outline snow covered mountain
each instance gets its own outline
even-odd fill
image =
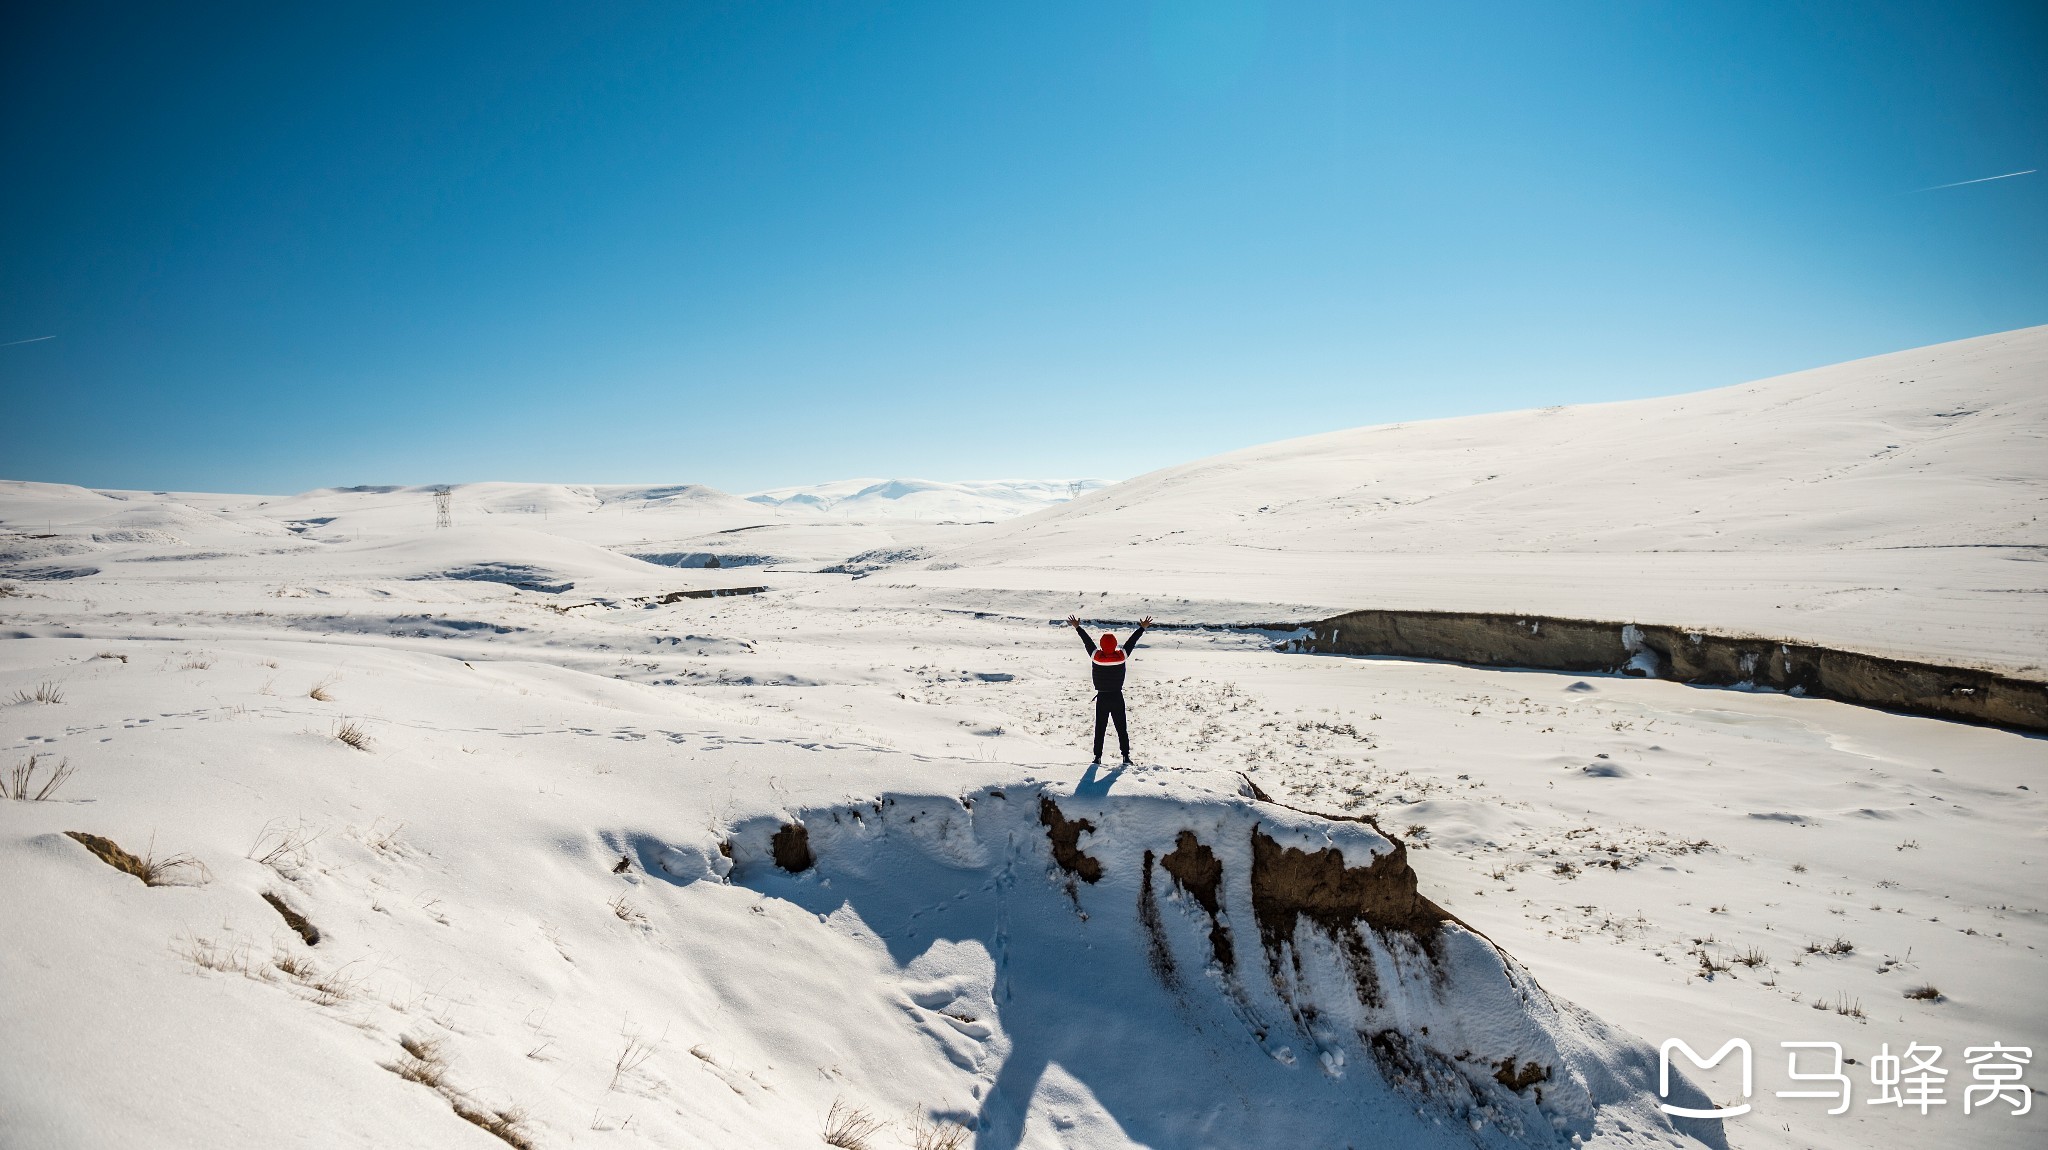
[[[773,507],[845,517],[898,517],[969,522],[1006,519],[1063,503],[1109,485],[1104,480],[1013,480],[940,482],[918,479],[855,479],[815,485],[780,488],[749,495],[748,500]]]

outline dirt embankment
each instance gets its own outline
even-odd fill
[[[1435,659],[1476,665],[1592,673],[1621,673],[1710,686],[1746,685],[1919,715],[1968,721],[2027,731],[2048,731],[2048,682],[2020,679],[1972,668],[1935,665],[1758,637],[1683,630],[1675,627],[1526,615],[1364,609],[1317,622],[1298,648],[1314,653]]]
[[[1426,937],[1453,917],[1418,892],[1416,876],[1407,861],[1405,845],[1391,839],[1392,849],[1364,867],[1347,867],[1342,852],[1333,848],[1310,852],[1281,844],[1258,830],[1252,836],[1251,896],[1254,910],[1271,949],[1294,938],[1298,918],[1307,917],[1333,938],[1361,924],[1378,930]]]

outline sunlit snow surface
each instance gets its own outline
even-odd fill
[[[1495,605],[1746,629],[2023,669],[2041,657],[2042,334],[2038,329],[1679,400],[1357,432],[1190,465],[996,527],[797,514],[702,489],[461,485],[439,530],[431,488],[315,492],[292,497],[109,493],[19,482],[0,488],[0,698],[60,696],[0,705],[0,774],[33,755],[76,769],[51,801],[0,804],[0,1144],[31,1146],[490,1146],[455,1110],[514,1111],[535,1146],[815,1146],[835,1099],[893,1123],[871,1146],[911,1145],[910,1111],[978,1123],[981,1146],[1308,1146],[1657,1144],[1673,1137],[1638,1088],[1667,1037],[1705,1052],[1741,1036],[1757,1051],[1754,1112],[1723,1124],[1732,1146],[2038,1146],[2045,1114],[1961,1113],[1969,1045],[2048,1045],[2041,738],[1800,699],[1640,680],[1277,654],[1260,631],[1154,630],[1131,664],[1136,770],[1086,773],[1087,668],[1062,617],[1288,624],[1340,607]],[[1230,865],[1252,823],[1304,835],[1299,816],[1243,799],[1246,781],[1295,808],[1370,815],[1406,845],[1423,892],[1469,926],[1442,999],[1401,980],[1403,1025],[1560,1053],[1588,1107],[1482,1113],[1400,1091],[1347,1031],[1366,1019],[1307,947],[1318,1017],[1290,1016],[1265,968],[1241,962],[1239,995],[1213,965],[1202,910],[1154,873],[1175,983],[1141,945],[1138,853],[1199,827],[1225,859],[1223,914],[1240,942],[1257,935]],[[1929,1116],[1866,1104],[1872,1055],[1940,1044],[1949,1101]],[[1851,1114],[1790,1098],[1782,1041],[1836,1040],[1855,1059]],[[1055,867],[1033,806],[1042,792],[1099,827],[1079,840],[1108,873],[1081,884]],[[153,889],[98,862],[64,830],[206,864]],[[796,815],[812,824],[817,866],[793,877],[764,860],[766,835]],[[407,1079],[401,1038],[432,1046],[440,1090]],[[319,927],[310,949],[260,897],[269,892]],[[1332,448],[1373,436],[1422,438],[1413,454]],[[1688,1071],[1715,1101],[1738,1101],[1735,1075]],[[1345,490],[1408,493],[1378,513]],[[1541,987],[1505,1006],[1505,969]],[[636,556],[730,556],[715,570]],[[764,594],[661,600],[678,591],[755,588]],[[819,571],[869,552],[861,577]],[[1501,486],[1463,481],[1480,456]],[[1543,439],[1542,420],[1585,430]]]

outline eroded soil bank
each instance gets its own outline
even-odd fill
[[[2048,683],[2010,677],[1978,669],[1930,664],[1751,636],[1719,634],[1666,626],[1526,615],[1365,609],[1313,623],[1298,648],[1313,653],[1436,659],[1477,665],[1595,673],[1624,673],[1707,686],[1752,686],[1919,715],[1968,721],[2028,731],[2048,731]]]

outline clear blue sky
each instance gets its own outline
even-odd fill
[[[286,491],[333,484],[461,481],[706,482],[736,491],[864,474],[965,478],[1130,474],[1242,445],[1374,422],[1684,391],[2048,321],[2048,173],[1921,191],[2048,164],[2048,5],[2020,3],[1275,4],[1235,1],[847,3],[166,5],[55,4],[15,8],[0,53],[0,344],[0,385],[0,475],[110,487]]]

